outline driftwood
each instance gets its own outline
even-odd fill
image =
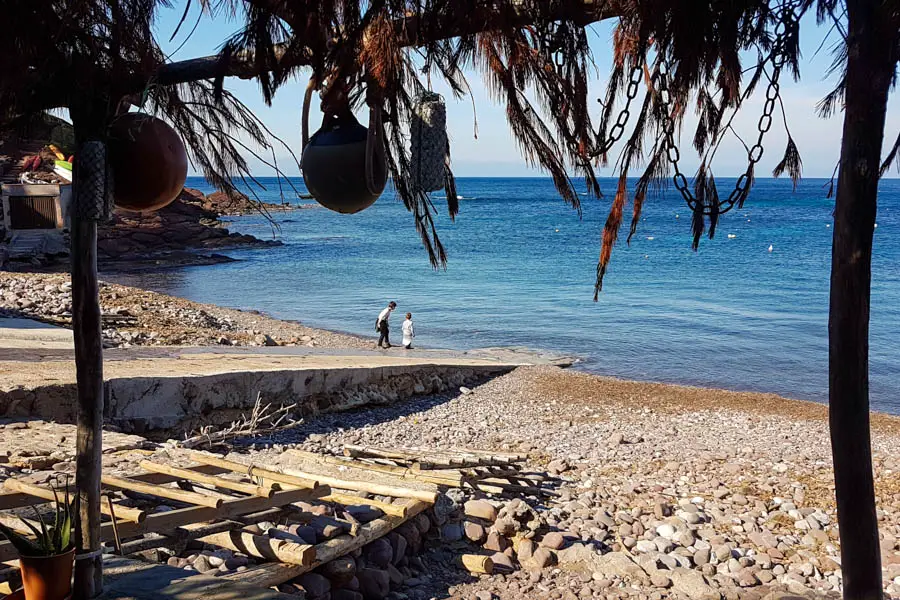
[[[405,505],[401,504],[396,504],[364,498],[347,494],[333,493],[327,496],[323,496],[320,501],[340,504],[346,506],[370,506],[378,509],[388,515],[401,517],[405,517],[407,510]]]
[[[272,413],[268,412],[272,405],[268,404],[263,405],[260,392],[258,394],[254,406],[249,417],[242,415],[240,420],[233,421],[227,428],[220,430],[214,430],[212,426],[202,427],[198,433],[182,441],[176,442],[176,446],[188,449],[192,449],[206,445],[210,446],[236,438],[257,435],[269,434],[294,428],[303,423],[303,419],[283,424],[297,404],[292,404],[288,406],[282,405]]]
[[[388,459],[410,463],[410,468],[426,470],[454,468],[467,468],[483,466],[501,466],[523,461],[527,457],[523,455],[508,453],[496,453],[488,451],[462,450],[422,450],[407,448],[389,448],[353,445],[345,445],[344,450],[345,456],[356,458],[383,459]]]
[[[315,547],[311,545],[299,544],[283,539],[274,539],[267,536],[257,535],[241,531],[232,530],[208,535],[199,539],[204,542],[243,553],[252,556],[294,565],[311,565],[316,557]]]
[[[307,461],[319,462],[384,474],[402,479],[407,479],[444,487],[469,488],[489,493],[517,492],[532,495],[555,495],[554,491],[544,489],[533,484],[540,483],[518,475],[518,471],[512,466],[497,466],[463,467],[459,469],[423,470],[393,465],[377,464],[349,458],[324,455],[292,449],[286,452]],[[408,451],[377,450],[384,454],[400,454]],[[409,456],[417,456],[410,450]],[[351,453],[357,452],[351,449]]]
[[[493,560],[488,556],[469,554],[464,554],[460,556],[460,564],[469,572],[475,574],[492,574],[493,570]]]

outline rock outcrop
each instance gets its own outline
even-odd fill
[[[215,249],[251,245],[280,245],[277,241],[261,240],[253,236],[230,232],[218,222],[219,213],[205,207],[205,197],[198,190],[186,189],[177,200],[161,210],[144,214],[116,209],[112,222],[101,227],[99,232],[98,247],[100,260],[117,260],[144,257],[160,253],[193,249]]]

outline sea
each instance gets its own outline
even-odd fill
[[[617,182],[602,180],[603,199],[582,198],[582,215],[562,201],[548,178],[459,178],[460,213],[454,220],[449,219],[445,200],[435,193],[436,229],[449,254],[446,268],[432,269],[411,215],[390,190],[367,210],[348,216],[320,208],[229,218],[229,229],[283,242],[283,246],[226,251],[235,262],[121,275],[118,280],[201,302],[257,311],[318,327],[374,337],[373,322],[390,299],[398,303],[394,336],[404,313],[412,312],[419,346],[462,349],[515,345],[577,356],[577,369],[621,378],[780,394],[792,398],[827,402],[828,358],[827,328],[833,200],[827,197],[827,180],[806,179],[794,190],[789,180],[757,179],[746,205],[722,215],[714,240],[703,238],[698,251],[691,250],[690,213],[673,188],[647,199],[639,227],[629,246],[626,242],[630,205],[598,302],[593,302],[593,286],[602,230]],[[900,180],[882,181],[874,245],[870,338],[871,407],[877,411],[900,414]],[[266,202],[301,202],[291,187],[263,177],[258,197]],[[211,188],[200,178],[190,178],[187,185],[209,192]],[[295,187],[305,193],[302,179],[291,179]]]

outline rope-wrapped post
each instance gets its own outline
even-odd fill
[[[76,489],[78,494],[79,518],[76,524],[76,552],[73,597],[77,600],[92,598],[102,593],[101,521],[101,468],[103,409],[104,405],[102,335],[97,262],[97,224],[108,217],[111,205],[111,179],[108,168],[105,142],[97,140],[79,142],[76,152],[73,183],[74,193],[71,228],[72,313],[77,383]]]

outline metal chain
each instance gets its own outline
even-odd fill
[[[592,153],[592,157],[597,157],[607,153],[612,147],[616,143],[620,140],[630,117],[630,107],[639,90],[643,75],[643,66],[639,64],[631,69],[628,83],[626,89],[626,99],[624,107],[619,113],[616,120],[610,130],[606,139],[600,142],[598,146]],[[600,138],[603,133],[598,131],[597,137]]]
[[[656,75],[659,101],[665,116],[665,128],[664,132],[667,158],[674,168],[673,183],[689,207],[694,211],[700,210],[706,216],[728,212],[736,205],[742,205],[752,184],[752,177],[755,165],[760,161],[764,151],[762,144],[764,136],[771,128],[773,121],[772,117],[780,94],[779,79],[782,70],[787,60],[786,41],[787,35],[792,28],[797,26],[799,18],[793,5],[784,5],[775,28],[775,38],[771,51],[772,72],[766,92],[766,98],[762,114],[757,123],[758,135],[755,144],[748,149],[748,167],[738,178],[733,189],[726,199],[719,201],[716,206],[699,206],[699,202],[690,189],[687,180],[679,167],[680,153],[674,134],[676,127],[675,119],[671,107],[671,94],[668,87],[669,79],[669,68],[665,60],[661,60]]]

